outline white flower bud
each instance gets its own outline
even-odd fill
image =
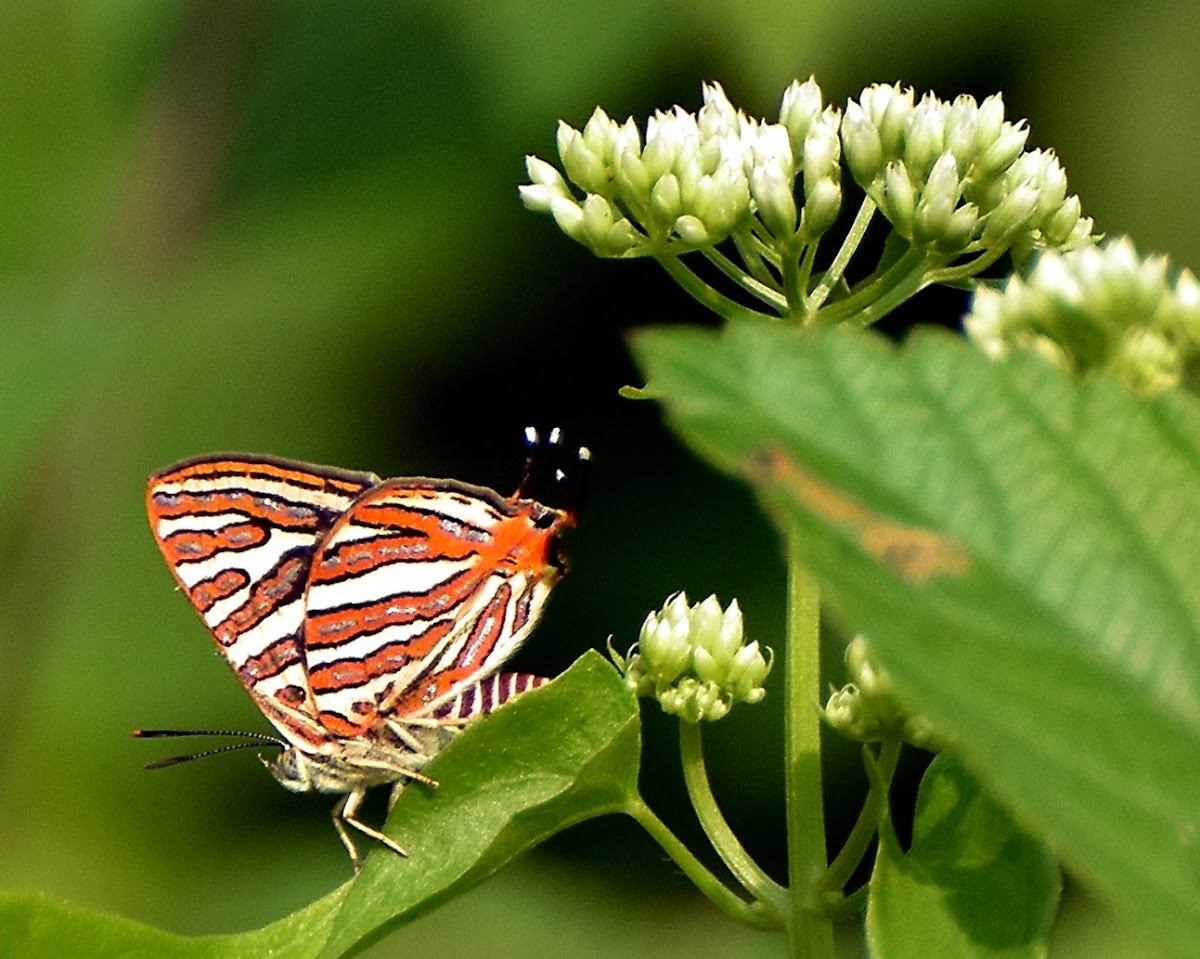
[[[764,166],[754,170],[750,180],[750,192],[756,204],[758,215],[772,235],[781,240],[786,240],[794,234],[797,224],[797,211],[792,191],[792,181],[784,179],[779,169],[773,166]]]
[[[1180,384],[1185,367],[1200,357],[1200,288],[1187,270],[1173,278],[1169,260],[1160,256],[1140,257],[1127,237],[1100,246],[1087,246],[1065,253],[1045,251],[1025,281],[1013,277],[1000,292],[979,290],[964,323],[968,336],[994,356],[1014,347],[1033,348],[1077,372],[1101,370],[1119,378],[1133,393],[1152,395]]]
[[[1004,123],[999,134],[989,147],[980,151],[975,163],[975,169],[978,176],[985,179],[997,176],[1005,172],[1022,153],[1028,136],[1028,130],[1025,125],[1025,121],[1021,120],[1016,124]]]
[[[809,189],[801,220],[801,231],[805,242],[810,242],[828,231],[836,222],[841,206],[842,193],[840,184],[830,179],[824,179],[817,182]]]
[[[995,209],[988,215],[983,231],[981,241],[984,247],[990,249],[1009,245],[1016,234],[1027,227],[1036,211],[1039,194],[1037,187],[1026,181],[1009,192]]]
[[[585,125],[581,137],[588,148],[602,163],[610,163],[614,154],[614,147],[618,134],[618,125],[598,106]]]
[[[912,221],[915,210],[916,200],[915,190],[902,161],[896,160],[889,163],[885,171],[882,195],[879,200],[880,209],[892,224],[897,233],[906,238],[912,238]]]
[[[598,194],[607,194],[611,178],[611,173],[606,163],[590,149],[581,135],[575,134],[568,143],[562,157],[565,171],[569,179],[587,193]]]
[[[668,173],[659,179],[652,189],[650,195],[650,205],[655,214],[665,223],[670,224],[681,215],[682,207],[681,193],[678,180],[673,173]]]
[[[584,243],[584,212],[580,205],[575,201],[569,198],[555,195],[550,198],[550,211],[560,229],[570,237]]]
[[[802,147],[805,142],[811,123],[821,114],[823,107],[823,94],[812,76],[803,83],[794,80],[782,96],[779,121],[787,130],[792,146],[794,156],[798,157],[802,155]]]
[[[715,595],[692,607],[683,592],[670,597],[660,611],[647,614],[638,642],[624,658],[609,647],[610,655],[630,686],[641,695],[653,695],[665,711],[691,722],[722,718],[736,702],[759,702],[765,694],[762,684],[772,667],[756,642],[745,646],[742,615],[736,600],[723,610]]]
[[[842,117],[841,132],[844,153],[853,178],[865,190],[869,190],[883,171],[883,146],[877,129],[858,102],[850,101]]]
[[[640,156],[632,151],[626,151],[618,154],[615,161],[614,180],[619,196],[635,207],[644,201],[651,189],[651,180]]]
[[[673,231],[687,244],[698,247],[708,245],[713,242],[713,238],[709,233],[703,221],[693,215],[685,215],[678,217],[673,226]]]
[[[1081,217],[1081,204],[1077,195],[1073,195],[1064,200],[1060,207],[1042,224],[1042,231],[1051,246],[1061,246],[1071,237]]]
[[[838,133],[840,117],[836,109],[830,108],[812,123],[804,140],[802,159],[805,195],[809,196],[815,184],[827,179],[840,181],[840,163],[841,143]]]
[[[699,118],[704,124],[704,132],[718,134],[737,130],[739,126],[739,113],[729,101],[721,85],[716,82],[702,84],[702,93],[704,105],[699,112]]]
[[[751,170],[770,166],[783,178],[789,180],[795,176],[795,166],[791,144],[786,128],[778,124],[761,124],[750,148]]]
[[[526,155],[526,169],[531,182],[535,185],[549,187],[559,194],[564,196],[569,195],[569,190],[563,178],[557,169],[551,164],[533,155]]]
[[[978,108],[975,120],[975,130],[974,153],[982,153],[988,151],[1000,137],[1003,131],[1005,110],[1001,94],[994,94],[985,98]]]
[[[943,103],[931,94],[925,94],[913,110],[904,141],[903,156],[904,164],[910,175],[916,182],[924,182],[934,164],[943,153],[945,145],[945,116]]]
[[[551,187],[535,184],[518,186],[519,195],[526,208],[532,211],[546,213],[551,212],[553,203],[557,199],[563,199],[562,194]]]
[[[945,147],[955,158],[959,175],[966,173],[977,154],[977,141],[979,125],[979,109],[973,96],[963,94],[956,97],[947,110],[945,122]]]

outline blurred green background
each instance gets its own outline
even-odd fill
[[[1195,221],[1200,9],[1187,0],[1142,7],[1082,0],[981,2],[606,2],[270,3],[100,0],[0,6],[0,885],[103,908],[189,934],[250,928],[295,909],[348,878],[351,869],[328,821],[329,798],[285,794],[247,753],[151,774],[140,766],[164,751],[127,737],[133,726],[265,727],[164,568],[147,529],[141,497],[146,474],[181,457],[218,449],[250,450],[397,475],[449,475],[510,491],[519,476],[521,426],[559,424],[596,454],[591,504],[570,545],[574,567],[519,665],[551,675],[612,634],[627,647],[646,612],[673,590],[741,598],[753,637],[769,643],[780,634],[783,577],[773,536],[742,490],[695,463],[660,426],[655,408],[617,399],[617,388],[638,379],[623,351],[622,330],[650,322],[707,321],[650,263],[600,263],[517,202],[526,152],[552,157],[557,117],[581,126],[598,102],[619,119],[678,103],[697,108],[701,80],[718,79],[749,113],[773,116],[786,83],[814,72],[830,99],[843,100],[871,82],[900,80],[945,96],[1003,90],[1011,116],[1031,118],[1031,145],[1055,147],[1097,227],[1194,266],[1200,259]],[[371,956],[678,956],[780,955],[782,941],[733,927],[704,902],[630,823],[591,822],[555,839],[510,870],[375,947]],[[710,768],[731,820],[771,871],[782,870],[778,690],[710,732]],[[1055,956],[1141,956],[1097,905],[1070,886]],[[671,724],[648,715],[645,795],[684,836],[700,845],[681,794]],[[851,751],[830,745],[831,838],[846,830],[862,780]],[[918,300],[914,321],[960,300]]]

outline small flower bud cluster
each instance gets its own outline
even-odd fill
[[[1020,261],[1036,248],[1071,249],[1090,242],[1093,220],[1081,217],[1078,196],[1066,196],[1066,176],[1053,152],[1038,150],[1023,152],[1028,133],[1023,122],[1005,121],[1003,100],[998,93],[979,102],[965,94],[948,103],[929,93],[914,103],[914,90],[896,84],[866,87],[857,101],[848,102],[841,130],[846,159],[853,176],[901,235],[919,248],[945,254],[1010,249]]]
[[[822,92],[813,77],[802,83],[794,80],[783,95],[780,112],[780,122],[787,131],[793,157],[800,158],[804,203],[800,224],[802,242],[808,243],[825,233],[833,226],[841,207],[841,143],[839,131],[842,120],[840,109],[823,104]],[[785,234],[773,231],[777,237]]]
[[[891,679],[871,663],[865,639],[859,635],[846,647],[845,662],[850,682],[831,693],[824,710],[826,721],[847,738],[867,742],[895,736],[922,748],[937,749],[937,738],[932,727],[925,718],[906,714],[897,701]]]
[[[1063,366],[1081,373],[1099,369],[1116,376],[1138,395],[1150,395],[1180,385],[1189,364],[1200,358],[1200,282],[1186,269],[1173,274],[1168,259],[1161,256],[1139,257],[1131,241],[1126,238],[1061,254],[1049,251],[1041,255],[1028,277],[1013,276],[1000,291],[980,287],[964,322],[967,335],[994,357],[1015,346],[1035,349]]]
[[[632,117],[620,125],[598,107],[582,131],[560,121],[557,146],[565,178],[554,166],[532,155],[525,160],[531,183],[520,187],[521,199],[530,210],[551,214],[563,231],[601,256],[618,257],[682,252],[716,244],[748,226],[755,215],[771,235],[786,242],[800,230],[808,240],[830,228],[840,206],[840,172],[839,111],[822,106],[820,90],[813,80],[792,86],[784,97],[783,123],[752,119],[733,107],[718,83],[703,86],[704,105],[694,115],[679,107],[655,113],[647,122],[644,143]],[[798,212],[795,195],[798,156],[802,158],[805,203]],[[581,201],[571,186],[585,194]]]
[[[655,698],[666,712],[690,722],[722,719],[736,702],[757,703],[766,695],[762,684],[771,668],[770,656],[764,657],[757,642],[744,644],[743,618],[736,599],[723,611],[715,595],[693,606],[682,591],[669,598],[660,611],[648,613],[637,642],[623,658],[609,646],[610,655],[636,695]]]

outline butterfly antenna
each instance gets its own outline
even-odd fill
[[[567,512],[576,517],[580,515],[585,505],[590,484],[591,466],[591,453],[589,447],[579,447],[576,453],[574,463],[567,468],[555,467],[553,477],[553,486],[560,494],[557,498],[561,501]]]
[[[250,740],[198,752],[153,761],[146,764],[145,769],[157,769],[211,756],[246,748],[259,748],[266,745],[283,750],[287,748],[287,743],[277,737],[255,732],[224,730],[137,729],[132,731],[131,735],[136,738],[154,738],[202,736],[235,736]]]
[[[529,491],[533,474],[539,458],[538,453],[541,443],[540,437],[536,428],[528,425],[524,430],[524,438],[527,451],[521,478],[512,499],[523,499]]]

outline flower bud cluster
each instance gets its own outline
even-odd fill
[[[769,649],[765,658],[757,642],[744,644],[743,616],[735,599],[724,611],[714,595],[693,606],[682,591],[669,598],[660,611],[650,613],[643,624],[638,641],[624,657],[609,647],[610,655],[636,695],[657,699],[664,711],[690,722],[722,719],[736,702],[757,703],[766,695],[762,684],[772,667]]]
[[[1013,276],[1001,290],[979,288],[964,323],[968,336],[995,357],[1012,347],[1033,348],[1077,373],[1100,369],[1116,376],[1137,394],[1150,395],[1180,384],[1189,365],[1200,357],[1200,284],[1190,270],[1172,271],[1166,256],[1139,257],[1131,241],[1126,238],[1061,254],[1050,251],[1043,253],[1027,277]]]
[[[914,90],[897,85],[871,85],[847,105],[841,129],[844,153],[852,175],[902,236],[919,248],[945,254],[1010,249],[1020,261],[1039,248],[1071,249],[1091,242],[1092,220],[1081,216],[1078,197],[1066,195],[1066,175],[1052,151],[1024,151],[1028,133],[1023,120],[1015,123],[1005,120],[1001,95],[988,96],[982,103],[965,94],[948,103],[929,93],[914,103]]]
[[[845,652],[845,663],[850,682],[831,693],[824,709],[826,721],[847,738],[867,742],[895,736],[925,749],[937,749],[938,741],[932,726],[922,717],[907,714],[898,703],[890,677],[872,664],[865,639],[860,635],[851,641]]]
[[[781,123],[753,119],[733,107],[718,83],[703,86],[704,105],[694,115],[677,106],[668,112],[658,111],[646,123],[644,142],[632,117],[619,124],[598,107],[581,131],[561,121],[556,142],[564,176],[554,166],[532,155],[525,159],[530,182],[519,190],[528,209],[551,214],[564,232],[602,256],[619,257],[680,252],[716,244],[748,226],[755,216],[772,236],[786,242],[800,230],[808,240],[830,228],[840,207],[840,111],[822,106],[820,90],[812,79],[803,84],[794,83],[785,96]],[[798,210],[794,183],[799,172],[804,172],[803,207]]]
[[[827,232],[835,222],[841,207],[841,143],[839,132],[842,120],[841,111],[835,107],[824,105],[821,91],[813,77],[802,83],[794,80],[783,95],[780,111],[780,122],[787,131],[793,157],[799,158],[804,203],[800,223],[801,239],[807,243]]]

